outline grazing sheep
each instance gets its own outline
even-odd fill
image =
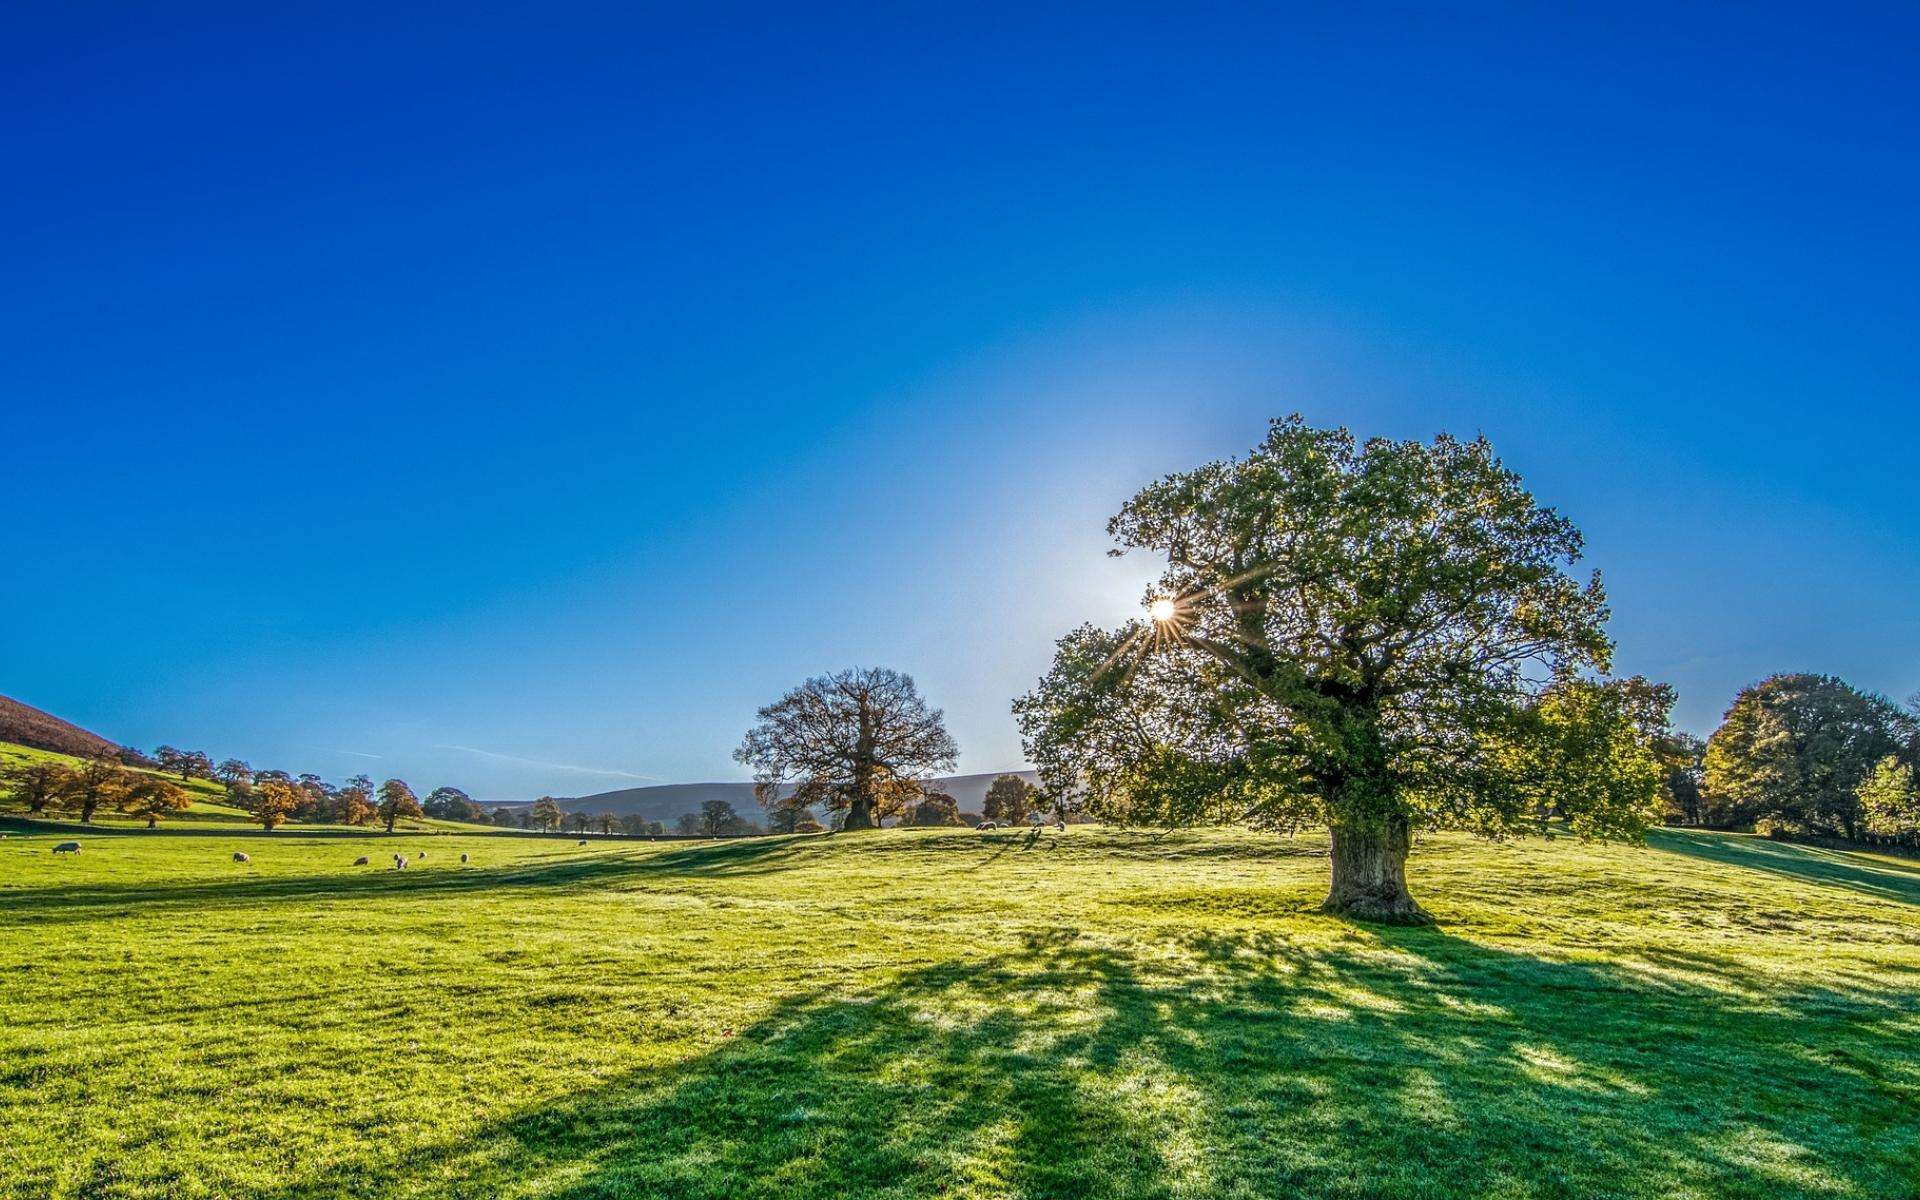
[[[396,870],[405,869],[408,864],[408,860],[399,854],[394,854],[394,867]]]
[[[980,831],[985,831],[997,829],[999,827],[997,822],[992,820],[984,820],[977,825],[976,829]]]
[[[245,864],[250,863],[250,856],[243,852],[235,851],[232,856],[232,861],[236,863]]]
[[[583,838],[579,840],[578,845],[584,846],[588,844],[587,839]]]
[[[427,857],[427,852],[423,850],[417,853],[417,859],[424,861]]]
[[[360,866],[369,865],[369,857],[365,856],[361,856],[355,860],[353,865]]]
[[[463,865],[469,862],[469,855],[464,852],[460,856],[460,861]]]
[[[81,851],[81,845],[76,841],[68,841],[56,845],[51,849],[54,854],[72,853],[76,854]]]

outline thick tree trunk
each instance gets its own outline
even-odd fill
[[[875,827],[874,812],[874,783],[875,769],[871,761],[871,739],[863,710],[861,730],[848,813],[842,824],[842,830],[871,829]]]
[[[1332,827],[1331,887],[1321,911],[1368,921],[1413,925],[1432,924],[1432,919],[1413,899],[1406,888],[1404,868],[1410,845],[1410,828],[1405,816],[1395,816],[1377,822],[1338,824]]]

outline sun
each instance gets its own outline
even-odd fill
[[[1169,597],[1160,597],[1152,600],[1148,607],[1149,614],[1155,622],[1164,624],[1173,620],[1177,612],[1176,603]]]

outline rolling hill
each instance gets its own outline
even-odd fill
[[[707,800],[724,800],[744,816],[752,816],[760,810],[751,783],[716,782],[662,785],[616,790],[579,797],[561,798],[558,802],[563,810],[631,816],[636,815],[648,820],[670,821],[684,813],[697,811]],[[962,811],[978,811],[993,780],[1000,774],[1013,773],[1036,785],[1039,779],[1033,770],[962,775],[935,779],[933,788],[953,796]]]
[[[91,757],[103,754],[126,756],[126,748],[101,736],[32,706],[0,695],[0,741],[80,757]]]

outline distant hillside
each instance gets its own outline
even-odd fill
[[[0,695],[0,741],[82,757],[102,754],[123,755],[123,748],[116,743],[36,708]]]
[[[610,812],[620,816],[637,815],[645,819],[669,822],[684,813],[697,811],[706,800],[722,800],[732,804],[742,815],[751,817],[760,812],[750,783],[694,783],[622,789],[587,796],[558,799],[562,810],[595,813]],[[986,773],[942,778],[934,781],[933,788],[954,796],[962,811],[979,811],[992,780],[1002,773],[1016,774],[1036,785],[1039,779],[1034,771]]]

